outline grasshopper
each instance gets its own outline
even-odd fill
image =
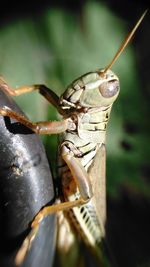
[[[114,57],[108,66],[99,70],[85,74],[74,81],[70,84],[63,94],[59,97],[52,91],[44,85],[38,85],[24,86],[17,89],[11,88],[1,77],[0,82],[1,87],[11,96],[16,96],[37,90],[53,105],[54,105],[63,118],[61,121],[56,121],[52,122],[48,121],[44,122],[32,122],[22,115],[15,112],[6,106],[0,109],[0,115],[7,116],[16,120],[38,134],[60,134],[59,159],[59,174],[62,194],[61,198],[61,202],[51,206],[44,207],[35,217],[31,225],[31,231],[24,241],[23,244],[18,252],[15,260],[17,265],[21,264],[28,250],[38,231],[40,223],[44,217],[49,214],[61,211],[67,211],[67,217],[69,222],[74,224],[74,227],[86,243],[92,247],[96,246],[105,235],[106,212],[105,171],[106,154],[105,150],[106,128],[110,115],[111,110],[114,102],[118,96],[120,88],[118,77],[110,70],[111,67],[125,48],[143,19],[147,11],[145,11],[132,30],[121,45]]]

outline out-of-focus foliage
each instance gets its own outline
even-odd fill
[[[63,92],[67,85],[79,76],[89,71],[104,67],[109,63],[122,41],[127,32],[127,26],[124,21],[119,18],[107,7],[94,1],[89,1],[83,6],[82,15],[69,14],[68,12],[58,8],[46,10],[40,18],[35,20],[30,18],[14,21],[0,29],[0,71],[9,84],[15,87],[20,85],[38,83],[45,83],[59,95]],[[149,196],[150,191],[145,178],[142,173],[142,168],[148,164],[148,156],[150,155],[149,138],[147,131],[148,124],[147,112],[147,108],[144,102],[144,98],[141,92],[136,66],[134,49],[131,43],[112,68],[120,78],[121,90],[119,98],[114,105],[108,129],[107,140],[107,189],[109,194],[116,196],[120,185],[124,185],[138,192],[142,192]],[[36,92],[29,95],[20,96],[16,100],[28,116],[33,120],[49,120],[59,119],[55,109],[44,100]],[[56,137],[51,136],[44,139],[47,147],[52,146],[52,152],[56,145]],[[52,154],[52,164],[55,164],[54,157]]]

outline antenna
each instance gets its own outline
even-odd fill
[[[101,74],[102,76],[105,72],[106,74],[106,71],[112,67],[112,66],[116,61],[121,54],[124,50],[127,45],[133,36],[135,32],[144,18],[148,10],[149,9],[145,10],[141,17],[140,18],[137,22],[136,24],[129,34],[128,34],[123,42],[116,53],[112,60],[104,70]]]

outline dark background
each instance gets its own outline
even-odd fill
[[[0,31],[0,72],[12,86],[36,83],[45,83],[59,94],[63,92],[68,83],[85,72],[106,66],[113,56],[124,37],[130,30],[143,12],[149,5],[149,1],[88,1],[57,1],[21,2],[17,3],[7,1],[1,2]],[[150,132],[149,118],[150,114],[149,104],[150,100],[150,84],[149,80],[150,74],[150,16],[149,11],[144,20],[137,31],[133,40],[118,61],[112,68],[120,78],[121,88],[120,96],[114,106],[109,126],[107,138],[107,190],[108,212],[107,226],[109,243],[116,262],[118,266],[145,267],[150,266],[150,245],[149,241],[150,231],[150,166],[149,162],[150,154],[149,140]],[[30,118],[37,121],[58,118],[55,110],[35,93],[21,97],[17,101]],[[50,146],[52,152],[56,147],[56,137],[43,138],[47,152]],[[55,164],[54,152],[49,156],[53,169]]]

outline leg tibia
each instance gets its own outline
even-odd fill
[[[33,228],[37,226],[41,221],[44,217],[52,213],[57,213],[55,212],[67,210],[72,208],[75,207],[82,205],[86,203],[83,199],[79,199],[77,200],[69,202],[71,201],[69,201],[65,202],[50,206],[44,207],[37,215],[33,221],[31,227]]]
[[[75,207],[82,205],[86,202],[85,201],[81,199],[79,199],[72,202],[67,201],[69,202],[60,203],[55,205],[44,207],[36,216],[31,225],[32,229],[28,236],[26,237],[24,241],[15,258],[15,262],[18,267],[23,261],[25,257],[28,250],[30,249],[32,242],[36,236],[38,232],[40,223],[44,218],[44,217],[49,215],[50,214],[55,213],[59,211],[63,211]]]

